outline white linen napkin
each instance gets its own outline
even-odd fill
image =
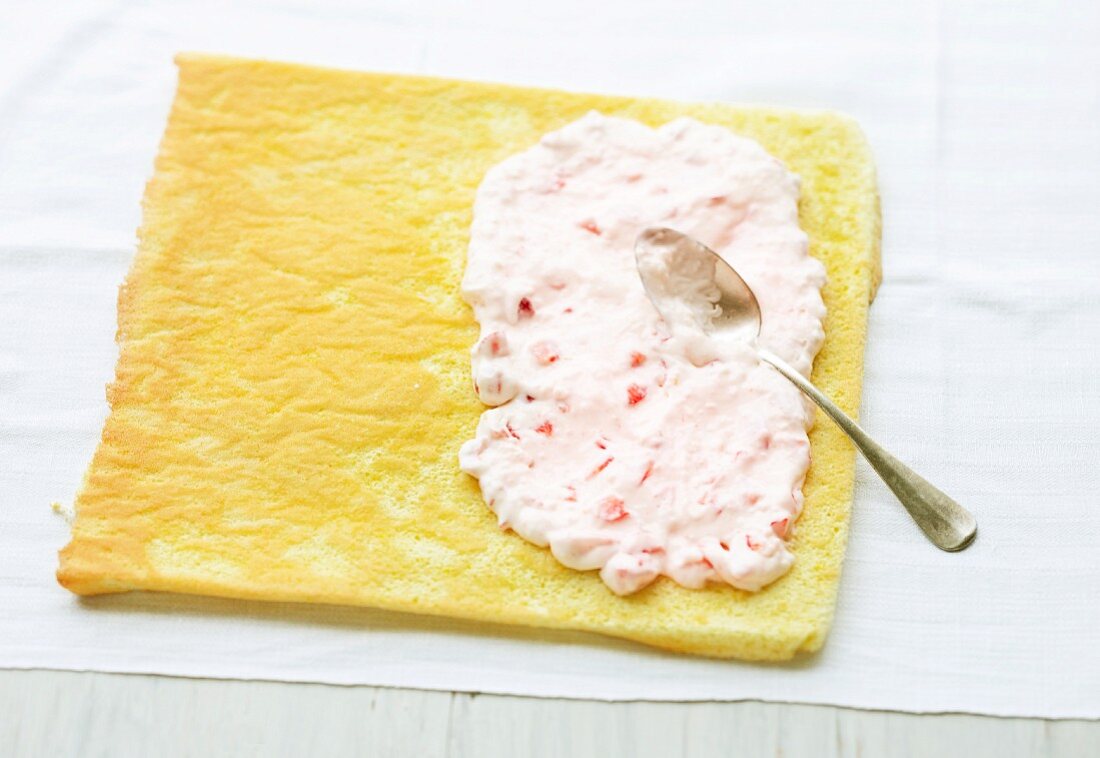
[[[97,1],[40,12],[41,4],[4,4],[0,14],[0,327],[0,665],[385,685],[571,697],[673,700],[761,698],[885,709],[1100,718],[1100,550],[1100,473],[1100,45],[1100,5],[1004,4],[729,3],[560,2],[531,6],[499,0],[461,11],[446,4],[291,0],[271,9],[217,2],[116,4]],[[975,546],[953,556],[931,548],[882,484],[862,465],[836,623],[822,654],[781,667],[688,658],[594,637],[504,629],[363,610],[146,595],[77,600],[55,584],[56,551],[67,541],[67,526],[48,505],[71,502],[106,415],[103,386],[113,376],[116,289],[131,259],[141,197],[174,88],[173,53],[185,49],[629,94],[835,108],[855,115],[868,133],[879,163],[885,223],[885,281],[871,314],[862,420],[880,440],[975,512],[981,527]]]

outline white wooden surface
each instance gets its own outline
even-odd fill
[[[1100,722],[1005,719],[959,715],[922,716],[813,706],[758,703],[616,703],[538,699],[379,688],[193,679],[73,672],[0,670],[0,756],[185,756],[252,755],[336,756],[343,755],[484,758],[523,756],[602,756],[736,756],[746,758],[757,756],[931,756],[1064,757],[1100,755]]]

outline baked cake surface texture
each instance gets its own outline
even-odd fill
[[[868,306],[879,277],[879,212],[873,164],[865,139],[854,121],[838,114],[589,95],[417,77],[359,73],[213,56],[181,55],[178,91],[146,194],[138,253],[119,296],[118,366],[107,393],[111,413],[77,499],[72,541],[61,552],[58,580],[77,594],[151,590],[268,600],[349,604],[486,621],[598,632],[693,654],[774,661],[822,646],[832,617],[846,539],[854,473],[854,451],[838,429],[820,416],[810,435],[812,464],[804,486],[805,506],[789,543],[796,561],[784,577],[757,593],[716,585],[692,591],[663,578],[628,598],[611,594],[595,573],[565,569],[546,551],[498,528],[473,479],[458,470],[457,454],[484,409],[471,388],[468,357],[478,329],[459,291],[476,188],[489,168],[591,110],[658,126],[684,115],[753,138],[802,178],[799,221],[810,240],[810,253],[826,266],[824,344],[814,363],[812,379],[850,414],[858,409]]]

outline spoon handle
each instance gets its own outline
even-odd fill
[[[952,552],[964,549],[972,543],[978,527],[973,516],[952,499],[892,455],[870,437],[864,430],[800,373],[774,354],[761,349],[758,356],[797,386],[834,420],[855,444],[875,470],[896,496],[928,538],[939,548]]]

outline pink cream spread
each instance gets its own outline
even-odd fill
[[[755,291],[764,317],[758,342],[807,375],[822,341],[824,266],[809,256],[807,238],[798,225],[799,179],[755,142],[690,119],[677,119],[655,130],[633,121],[591,113],[489,170],[477,193],[463,291],[482,329],[472,357],[475,390],[486,405],[474,438],[460,449],[460,468],[478,479],[484,497],[503,527],[550,551],[563,564],[577,570],[597,570],[609,589],[621,595],[637,592],[663,574],[692,589],[714,580],[754,591],[783,576],[794,560],[785,541],[802,508],[802,484],[811,459],[807,433],[812,408],[791,383],[758,360],[750,344],[708,336],[704,309],[666,323],[643,291],[632,247],[641,229],[666,225],[698,238],[731,263]]]

